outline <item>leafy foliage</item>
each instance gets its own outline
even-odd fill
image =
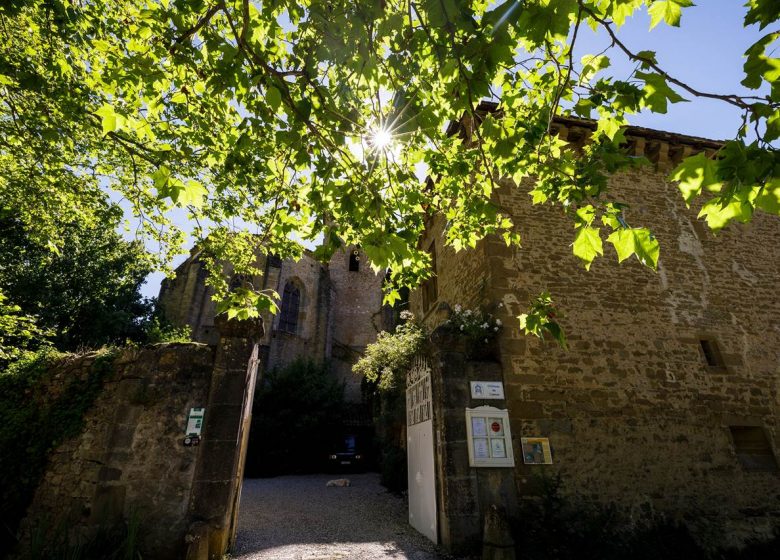
[[[17,305],[9,305],[6,297],[0,290],[0,364],[6,364],[13,360],[20,358],[30,351],[30,346],[43,344],[52,333],[39,327],[34,316],[23,314],[21,308]]]
[[[15,362],[0,373],[0,486],[0,502],[4,503],[0,515],[0,556],[9,552],[15,543],[16,528],[31,500],[44,471],[48,455],[55,447],[68,438],[78,435],[82,428],[84,415],[96,398],[106,376],[110,374],[113,355],[112,350],[104,350],[96,358],[86,380],[65,378],[61,393],[50,392],[52,366],[69,357],[48,347]]]
[[[190,326],[177,327],[158,317],[153,317],[145,329],[145,341],[150,344],[161,343],[188,342],[192,342],[192,334]]]
[[[146,253],[138,243],[125,241],[113,230],[116,220],[106,224],[106,229],[73,224],[60,226],[60,243],[57,251],[29,236],[19,219],[0,219],[0,289],[15,306],[17,317],[28,326],[21,333],[32,346],[40,345],[46,331],[50,331],[52,342],[61,350],[75,350],[81,347],[97,347],[126,340],[143,341],[145,327],[152,309],[152,302],[141,299],[139,289],[150,269]],[[12,309],[6,309],[0,316],[9,316]]]
[[[386,391],[401,390],[405,388],[406,372],[411,365],[412,359],[421,349],[426,336],[425,330],[414,321],[414,317],[409,311],[404,311],[400,313],[403,322],[398,325],[392,334],[384,331],[379,333],[375,342],[367,346],[364,354],[353,367],[353,371],[377,387],[380,392]]]
[[[328,365],[305,360],[299,360],[283,368],[269,371],[258,387],[255,396],[246,465],[246,476],[272,476],[297,472],[314,472],[323,467],[333,436],[340,430],[344,407],[344,387],[330,372]]]
[[[568,348],[564,332],[555,319],[558,317],[557,312],[549,292],[544,292],[532,300],[530,309],[528,313],[518,316],[520,327],[527,334],[531,334],[543,339],[545,334],[549,335],[564,349]]]
[[[390,269],[386,301],[396,301],[400,285],[413,285],[430,275],[430,257],[416,245],[429,214],[441,213],[447,218],[446,243],[460,250],[491,234],[518,245],[521,229],[491,199],[500,179],[510,178],[538,204],[555,205],[573,221],[572,249],[586,267],[603,254],[603,238],[617,246],[620,261],[634,254],[650,268],[656,265],[659,249],[648,224],[627,225],[608,188],[609,175],[641,162],[623,152],[623,129],[638,111],[666,112],[670,104],[698,97],[718,100],[741,110],[744,123],[716,154],[685,159],[676,175],[688,200],[704,197],[701,214],[715,230],[763,211],[777,216],[780,157],[774,143],[780,136],[780,63],[774,55],[778,32],[770,32],[746,51],[743,85],[756,91],[746,96],[705,92],[666,72],[653,51],[633,51],[618,35],[620,27],[637,11],[648,10],[652,26],[681,25],[691,0],[502,0],[272,1],[98,0],[78,4],[62,0],[21,0],[0,7],[0,200],[22,200],[20,219],[28,231],[58,246],[62,223],[97,222],[109,211],[101,186],[134,212],[145,235],[159,243],[162,264],[185,238],[171,216],[188,216],[200,244],[211,244],[212,272],[220,271],[219,259],[235,260],[237,273],[257,273],[249,256],[256,247],[284,258],[300,255],[303,243],[314,243],[323,259],[343,245],[361,245],[375,269]],[[209,275],[224,312],[246,317],[274,307],[275,293],[248,290],[230,296],[223,274]],[[552,132],[555,116],[599,117],[596,132],[583,149],[575,150]],[[780,18],[775,0],[749,0],[744,23],[768,27]],[[583,53],[577,39],[582,25],[603,29],[613,40],[608,53]],[[628,76],[610,76],[611,58],[625,57],[636,64]],[[487,116],[476,109],[483,98],[500,99],[500,110]],[[452,134],[446,123],[463,120],[464,133]],[[433,179],[421,186],[425,172]]]

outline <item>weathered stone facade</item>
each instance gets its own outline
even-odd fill
[[[361,380],[351,372],[351,367],[366,346],[374,341],[378,332],[391,328],[391,317],[382,303],[383,275],[372,272],[362,252],[354,249],[337,251],[328,264],[321,264],[307,251],[299,261],[273,259],[259,253],[256,261],[265,274],[250,280],[257,289],[272,289],[282,296],[287,284],[294,285],[300,295],[295,329],[282,328],[279,323],[285,309],[275,316],[269,314],[262,318],[269,327],[261,342],[261,350],[266,368],[283,366],[299,358],[310,358],[317,362],[330,361],[334,374],[345,384],[345,397],[350,402],[361,402]],[[205,283],[207,273],[200,260],[198,250],[194,250],[190,258],[177,268],[175,279],[163,281],[159,299],[168,319],[178,326],[190,325],[195,341],[213,343],[215,335],[214,320],[216,314],[211,292]]]
[[[92,538],[97,532],[136,517],[141,522],[137,545],[145,558],[203,560],[222,557],[233,536],[257,367],[256,338],[264,333],[260,321],[220,324],[218,341],[213,347],[197,343],[160,345],[124,349],[117,355],[100,393],[85,418],[85,427],[80,435],[62,443],[50,455],[46,472],[22,523],[20,543],[27,543],[34,531],[54,531],[67,526],[72,543]],[[206,407],[200,446],[184,446],[185,430],[190,408]],[[61,363],[51,378],[87,375],[95,356],[90,354]]]
[[[688,209],[674,184],[665,179],[677,159],[692,152],[717,148],[711,141],[631,128],[626,135],[637,154],[649,156],[654,165],[615,175],[611,180],[611,195],[630,204],[625,216],[632,225],[648,225],[660,241],[661,251],[657,274],[633,259],[618,265],[614,249],[605,243],[605,254],[587,272],[571,252],[572,226],[559,210],[545,205],[533,206],[526,191],[507,183],[494,194],[496,203],[512,217],[523,238],[523,248],[509,248],[500,240],[488,238],[471,251],[456,253],[442,243],[443,218],[433,219],[422,244],[436,247],[438,301],[424,310],[421,290],[411,294],[410,309],[432,329],[447,318],[449,306],[481,307],[499,317],[505,326],[498,336],[498,359],[505,388],[517,465],[513,472],[516,496],[523,500],[538,493],[538,477],[560,475],[564,494],[573,499],[618,506],[630,518],[648,510],[686,523],[706,546],[738,544],[752,537],[765,537],[780,526],[780,476],[777,471],[780,431],[780,303],[776,294],[780,268],[780,221],[759,213],[748,226],[733,225],[715,236],[696,220],[697,208]],[[559,320],[568,334],[570,350],[522,334],[516,317],[527,309],[531,297],[549,289],[565,316]],[[463,424],[462,407],[478,405],[468,397],[467,379],[495,377],[492,367],[484,372],[446,371],[448,360],[442,359],[442,399],[457,401],[457,413],[443,420]],[[553,465],[524,465],[519,438],[526,436],[548,437],[552,447]],[[466,482],[453,495],[463,507],[450,504],[445,494],[440,509],[466,515],[471,507],[484,514],[490,504],[478,499],[484,492]],[[444,465],[442,475],[470,481],[494,469],[465,469],[461,460]],[[480,526],[471,519],[466,529],[441,527],[443,541],[458,544],[473,536]],[[587,138],[589,122],[559,120],[560,133],[575,142]],[[465,432],[443,426],[439,444],[465,443]],[[753,469],[741,446],[763,447],[762,469]]]

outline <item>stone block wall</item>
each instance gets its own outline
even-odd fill
[[[182,445],[189,409],[207,405],[214,352],[209,346],[196,344],[175,344],[123,350],[115,359],[113,372],[105,382],[104,389],[87,415],[83,434],[63,443],[52,453],[45,476],[28,511],[24,531],[28,533],[35,524],[60,519],[72,527],[75,534],[90,537],[102,526],[109,526],[137,514],[142,523],[144,549],[156,551],[160,557],[175,557],[175,552],[181,549],[188,522],[186,513],[199,449]],[[87,354],[69,367],[89,364],[93,357]]]
[[[637,151],[654,158],[655,164],[612,177],[611,197],[630,204],[624,218],[633,226],[649,226],[662,245],[657,273],[649,270],[633,258],[618,265],[614,249],[605,241],[604,254],[587,272],[571,252],[572,225],[555,207],[532,205],[526,189],[506,183],[495,195],[496,202],[513,218],[523,238],[523,248],[507,248],[501,240],[489,239],[474,254],[484,268],[468,276],[484,279],[483,298],[474,298],[474,282],[450,281],[444,275],[462,276],[458,265],[468,258],[444,250],[439,252],[439,305],[477,301],[499,316],[505,326],[498,341],[518,466],[515,470],[517,494],[522,500],[537,495],[539,477],[561,476],[563,494],[574,501],[617,505],[629,520],[649,512],[685,522],[706,546],[738,545],[750,538],[764,538],[780,525],[780,477],[777,472],[747,470],[738,457],[732,429],[747,425],[762,430],[777,462],[780,445],[780,306],[775,290],[780,273],[780,221],[758,213],[749,225],[733,225],[714,236],[696,217],[697,208],[687,209],[676,186],[665,180],[676,159],[698,147],[698,140],[670,135],[659,140],[657,136],[628,138]],[[563,316],[559,320],[569,337],[569,352],[520,332],[516,317],[527,309],[530,299],[544,290],[550,290]],[[526,436],[550,437],[554,465],[523,465],[519,438]],[[702,340],[714,347],[718,364],[709,366]],[[420,307],[421,293],[413,292],[410,305]],[[425,242],[442,238],[434,226]]]
[[[444,243],[444,228],[446,220],[440,214],[431,218],[422,244],[428,251],[430,247],[435,247],[436,259],[434,271],[436,278],[437,300],[425,309],[421,289],[415,290],[410,293],[409,308],[431,331],[447,317],[450,307],[459,304],[466,308],[479,307],[488,304],[488,282],[490,274],[486,254],[486,241],[480,241],[475,248],[462,250],[458,252]]]
[[[620,504],[630,515],[648,509],[686,522],[707,545],[729,545],[768,535],[780,524],[780,479],[777,472],[747,472],[738,461],[729,426],[762,427],[776,455],[780,445],[778,386],[780,354],[780,304],[775,295],[776,278],[780,277],[780,222],[761,214],[748,226],[733,225],[715,236],[695,220],[696,209],[687,209],[676,187],[665,180],[670,165],[662,160],[655,169],[634,170],[612,178],[614,198],[631,204],[625,216],[629,224],[650,226],[662,246],[657,273],[649,270],[634,259],[618,265],[613,248],[605,243],[605,254],[587,273],[571,253],[571,225],[553,208],[532,205],[521,189],[503,188],[497,196],[502,206],[512,214],[524,235],[523,249],[510,250],[495,240],[489,246],[491,301],[503,304],[501,318],[508,327],[501,334],[500,346],[506,373],[508,403],[515,436],[549,436],[555,464],[551,466],[521,466],[516,470],[519,494],[534,494],[536,475],[561,474],[566,494],[587,501]],[[570,339],[569,352],[521,334],[516,319],[533,295],[549,289],[565,316],[560,320]],[[708,365],[700,340],[715,346],[721,364]]]
[[[434,431],[438,485],[438,520],[440,543],[450,551],[458,555],[473,556],[481,552],[484,518],[493,505],[510,516],[517,514],[517,500],[513,468],[473,468],[469,466],[469,459],[465,409],[488,405],[502,409],[507,406],[504,400],[471,399],[470,381],[500,381],[504,379],[501,364],[495,361],[469,360],[467,342],[461,337],[439,330],[433,334],[428,350],[430,354]]]
[[[20,529],[20,542],[25,543],[38,530],[68,526],[72,541],[94,538],[98,531],[137,517],[140,523],[138,547],[145,558],[202,560],[221,557],[230,543],[235,519],[257,367],[257,346],[254,334],[262,335],[262,324],[221,324],[217,347],[194,343],[157,345],[120,351],[100,393],[85,418],[85,427],[80,435],[62,443],[51,454],[45,474]],[[184,446],[189,410],[195,407],[206,407],[201,445]],[[87,370],[95,356],[87,355],[61,364],[63,375]]]

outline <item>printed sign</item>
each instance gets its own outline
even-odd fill
[[[200,436],[202,429],[205,412],[205,408],[201,407],[202,408],[190,408],[186,430],[186,436]]]
[[[534,437],[523,437],[521,440],[524,464],[553,464],[550,445],[548,438]]]
[[[475,399],[505,399],[503,382],[485,381],[470,381],[471,391],[471,397]]]
[[[475,459],[488,459],[490,455],[488,447],[488,440],[483,438],[475,438],[473,442],[473,453]]]
[[[486,418],[474,417],[472,419],[472,433],[473,437],[487,437],[487,431]]]

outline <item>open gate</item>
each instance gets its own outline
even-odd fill
[[[433,423],[433,408],[431,386],[431,369],[426,358],[417,355],[407,376],[406,402],[407,422],[407,440],[409,519],[410,523],[414,528],[434,542],[438,543],[435,464]]]

